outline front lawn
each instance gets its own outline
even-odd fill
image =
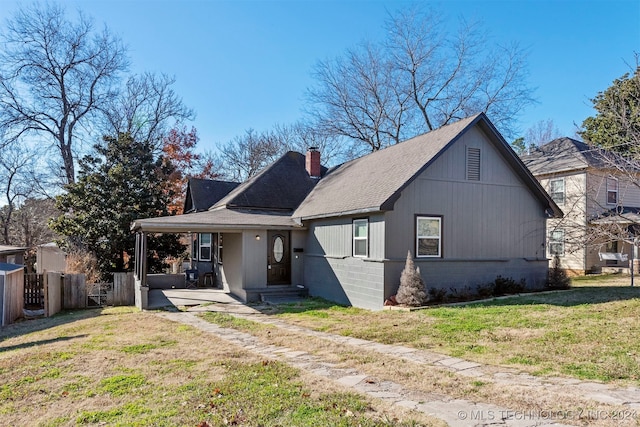
[[[152,313],[141,313],[128,308],[102,310],[98,309],[63,313],[52,318],[27,321],[0,329],[0,426],[56,426],[97,425],[122,426],[216,426],[231,425],[254,426],[362,426],[421,425],[410,421],[400,422],[395,415],[376,408],[377,404],[359,394],[347,392],[328,381],[312,379],[305,373],[281,363],[267,360],[191,327],[164,320]]]
[[[640,384],[640,288],[628,286],[628,278],[618,276],[610,278],[588,278],[575,280],[573,290],[554,293],[534,294],[460,306],[441,307],[412,312],[390,311],[377,312],[337,306],[316,300],[300,305],[283,306],[277,315],[286,321],[313,329],[390,344],[399,344],[426,349],[484,363],[517,367],[534,374],[545,375],[563,375],[609,382],[616,381]]]

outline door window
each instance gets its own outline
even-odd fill
[[[283,260],[284,256],[284,242],[282,236],[276,236],[274,240],[273,247],[273,256],[275,263],[279,263]]]

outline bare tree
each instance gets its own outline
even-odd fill
[[[286,147],[282,144],[280,140],[267,133],[258,133],[252,129],[248,129],[243,136],[237,137],[223,146],[220,153],[220,163],[222,166],[222,175],[228,179],[240,182],[252,177],[275,160],[286,151]]]
[[[290,125],[275,125],[272,130],[268,132],[273,138],[279,140],[285,150],[296,151],[304,154],[311,147],[316,147],[321,154],[321,161],[323,165],[332,166],[353,158],[357,156],[351,149],[351,144],[345,144],[343,140],[338,138],[334,138],[313,125],[300,121]]]
[[[398,79],[397,72],[389,59],[381,55],[379,48],[370,44],[362,44],[359,49],[348,50],[345,56],[331,61],[322,61],[315,66],[314,75],[318,82],[318,87],[308,90],[308,97],[315,107],[310,112],[322,131],[335,137],[345,137],[365,144],[371,152],[400,141],[402,127],[409,107],[410,97],[396,83]]]
[[[526,131],[524,139],[525,143],[530,147],[536,147],[551,141],[562,136],[553,119],[548,119],[546,120],[541,120],[536,123]]]
[[[63,7],[49,3],[43,6],[36,4],[20,8],[8,23],[1,39],[5,49],[0,55],[0,129],[5,131],[9,141],[17,140],[24,136],[33,135],[41,136],[57,150],[64,170],[64,181],[69,184],[75,181],[75,159],[81,124],[115,95],[117,78],[127,66],[126,50],[121,41],[106,29],[96,31],[91,20],[79,12],[77,20],[67,19]]]
[[[526,84],[527,71],[524,51],[516,44],[505,46],[492,46],[489,38],[479,25],[461,21],[458,33],[454,35],[446,33],[441,15],[416,8],[411,8],[390,16],[386,26],[387,39],[380,45],[365,43],[334,60],[321,62],[313,69],[317,84],[308,91],[309,111],[317,122],[329,133],[364,143],[373,151],[419,133],[425,132],[479,112],[485,112],[507,137],[511,136],[514,121],[521,110],[532,101],[532,91]]]
[[[157,75],[150,73],[145,73],[138,76],[131,76],[118,96],[111,99],[101,107],[105,116],[104,133],[109,135],[128,134],[138,141],[150,141],[156,150],[162,147],[162,138],[167,135],[169,129],[186,120],[192,120],[195,115],[193,111],[185,106],[172,87],[176,79],[163,74]]]
[[[31,155],[16,144],[10,144],[3,149],[0,158],[0,183],[2,183],[2,197],[7,203],[0,211],[0,225],[2,228],[2,239],[5,244],[13,244],[10,232],[13,221],[13,216],[21,201],[28,197],[32,191],[31,181],[27,179],[28,170],[33,164],[34,159]]]

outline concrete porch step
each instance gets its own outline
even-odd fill
[[[265,289],[259,289],[259,300],[262,302],[277,303],[281,303],[295,301],[308,297],[308,289],[300,285],[287,285],[283,286],[271,286]]]

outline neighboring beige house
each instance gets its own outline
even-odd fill
[[[551,259],[556,253],[560,258],[562,267],[571,273],[578,275],[610,269],[618,270],[628,267],[631,256],[637,257],[637,253],[631,254],[631,244],[623,242],[623,236],[634,236],[633,223],[639,223],[640,190],[621,168],[616,166],[614,155],[592,147],[583,142],[563,137],[541,146],[524,156],[522,160],[564,213],[564,218],[549,218],[547,226],[547,254]]]

